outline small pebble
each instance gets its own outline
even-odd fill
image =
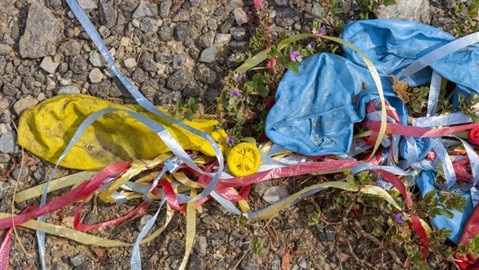
[[[26,167],[18,167],[13,170],[12,175],[13,176],[15,180],[20,181],[26,181],[29,175],[29,169]]]
[[[92,10],[97,8],[97,4],[92,0],[79,0],[78,3],[82,8],[82,9],[87,10]]]
[[[197,236],[195,242],[196,240],[196,250],[200,256],[204,256],[206,254],[207,250],[208,243],[206,237],[204,236]]]
[[[148,221],[154,216],[151,215],[143,215],[140,219],[139,223],[138,224],[138,228],[139,230],[143,229],[143,228]]]
[[[266,190],[266,191],[262,198],[267,202],[271,204],[283,199],[289,196],[288,192],[286,188],[281,186],[273,186]]]
[[[215,35],[214,44],[217,47],[221,47],[229,43],[230,42],[232,37],[231,34],[225,34],[219,33]]]
[[[25,110],[37,104],[38,102],[37,100],[29,97],[24,97],[26,98],[22,98],[16,102],[13,106],[14,110],[17,115],[19,115]]]
[[[245,40],[246,35],[246,31],[245,28],[239,27],[232,27],[230,30],[231,37],[236,40],[240,41]]]
[[[199,61],[202,62],[208,63],[213,62],[216,58],[218,51],[219,50],[214,47],[209,47],[202,51],[200,57]]]
[[[184,241],[179,239],[174,239],[168,244],[167,248],[168,252],[171,256],[179,256],[183,254],[184,250]]]
[[[55,73],[57,68],[59,65],[59,63],[53,61],[53,59],[51,56],[48,56],[44,57],[40,65],[41,68],[51,74]]]
[[[78,87],[71,85],[64,85],[66,86],[62,86],[58,88],[57,87],[56,93],[57,95],[64,94],[78,94],[80,93],[80,89]]]
[[[9,131],[2,134],[0,134],[0,152],[5,154],[14,153],[16,144],[15,142],[16,138],[15,134],[13,131]]]
[[[187,59],[186,55],[178,54],[173,57],[173,69],[179,69],[185,64]]]
[[[133,68],[137,66],[137,62],[135,58],[128,58],[126,59],[125,59],[124,63],[125,67],[129,68]]]
[[[84,255],[80,254],[77,255],[73,257],[69,257],[71,258],[69,260],[71,265],[77,267],[83,264],[84,259]]]
[[[101,67],[103,65],[101,56],[100,55],[96,50],[92,50],[89,54],[89,60],[91,64],[95,67]]]
[[[234,12],[234,16],[235,18],[236,24],[240,26],[248,22],[248,17],[245,11],[241,8],[237,8],[232,12]]]
[[[91,83],[98,83],[102,81],[103,75],[103,74],[99,68],[96,68],[92,69],[89,75],[89,79]]]

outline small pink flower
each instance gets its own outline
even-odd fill
[[[321,36],[325,34],[325,29],[322,27],[318,29],[318,34],[317,32],[318,36]]]
[[[237,57],[236,54],[231,54],[229,58],[229,60],[233,62],[237,61]]]
[[[395,221],[399,223],[403,223],[404,221],[408,220],[408,217],[406,216],[402,213],[397,213],[395,216]]]
[[[238,82],[242,80],[243,78],[244,77],[240,74],[236,73],[234,73],[232,79],[234,80],[232,81]]]
[[[234,145],[234,137],[232,135],[228,135],[226,139],[226,142],[230,147]]]
[[[277,64],[277,60],[275,59],[269,59],[267,63],[267,68],[270,73],[274,73],[274,66],[275,68]]]
[[[229,94],[232,97],[238,97],[236,98],[242,99],[243,95],[241,93],[238,89],[234,89],[230,91]]]
[[[262,0],[254,0],[254,5],[256,9],[263,9],[264,7]]]
[[[290,57],[291,61],[295,62],[298,61],[296,62],[301,62],[302,60],[302,58],[299,51],[294,51],[290,53]]]

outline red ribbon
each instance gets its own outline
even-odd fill
[[[20,225],[30,220],[54,211],[72,203],[86,199],[94,193],[100,186],[105,179],[117,173],[126,171],[130,166],[131,162],[127,161],[128,162],[120,162],[110,165],[95,175],[89,180],[82,183],[77,187],[63,194],[41,207],[36,206],[31,208],[28,212],[23,213],[16,216],[0,219],[0,229],[10,228],[11,227]]]
[[[426,260],[427,257],[429,252],[429,243],[426,231],[422,225],[420,220],[418,216],[412,215],[410,215],[409,219],[413,228],[417,234],[420,241],[422,245],[421,252],[422,256],[422,260]]]
[[[10,247],[12,238],[13,228],[11,228],[6,232],[5,237],[0,248],[0,270],[8,270],[9,268],[9,263]]]
[[[437,137],[449,135],[462,131],[465,131],[476,128],[479,128],[479,123],[472,123],[461,125],[449,127],[435,128],[429,128],[412,126],[399,124],[387,123],[386,126],[386,133],[390,134],[394,134],[413,137]],[[379,132],[380,128],[380,122],[374,121],[366,120],[362,122],[363,126],[375,132]]]
[[[133,210],[126,214],[118,218],[94,224],[86,224],[81,222],[81,209],[84,203],[83,202],[77,206],[74,213],[74,217],[73,226],[75,230],[82,231],[88,231],[105,227],[109,226],[113,226],[118,224],[134,216],[140,215],[148,209],[149,205],[147,202],[143,202],[137,207]]]

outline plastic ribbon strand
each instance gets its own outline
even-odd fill
[[[141,230],[134,244],[133,243],[133,248],[130,262],[130,266],[132,270],[141,270],[141,265],[140,244],[141,242],[148,232],[150,231],[158,217],[158,216],[165,201],[166,201],[165,196],[161,196],[163,197],[155,213],[145,224]]]
[[[332,181],[319,184],[313,185],[303,189],[292,195],[271,205],[256,211],[242,214],[249,219],[266,219],[270,218],[276,214],[281,210],[287,207],[289,207],[300,201],[303,198],[311,195],[321,191],[328,188],[336,188],[348,191],[357,192],[361,192],[367,194],[375,195],[385,200],[398,210],[401,211],[401,207],[396,203],[389,193],[388,193],[383,189],[377,186],[367,185],[361,186],[353,185],[344,181]]]
[[[441,83],[442,79],[440,75],[437,73],[433,71],[432,74],[429,92],[427,106],[427,116],[432,116],[436,115],[437,105],[439,100]]]
[[[421,117],[413,119],[412,124],[413,126],[422,127],[434,127],[449,126],[473,122],[471,118],[463,112],[459,111],[460,112],[455,112],[450,114],[426,117]]]
[[[86,171],[76,173],[72,174],[50,181],[47,190],[48,193],[57,190],[67,187],[71,186],[75,186],[89,179],[98,172]],[[44,183],[18,192],[14,195],[14,199],[15,203],[19,203],[27,200],[41,195],[46,184]]]
[[[428,53],[411,63],[404,71],[400,77],[400,80],[405,78],[417,72],[430,65],[436,61],[450,54],[475,43],[479,42],[479,32],[477,32],[452,41]]]
[[[422,260],[426,259],[429,252],[429,242],[428,238],[427,231],[424,227],[424,225],[422,221],[419,217],[415,215],[411,215],[409,218],[412,227],[416,232],[422,245],[421,252],[422,256]]]
[[[187,263],[193,247],[194,242],[194,238],[196,234],[196,207],[195,202],[190,201],[187,205],[186,218],[186,234],[185,253],[179,269],[182,270],[186,269]],[[195,189],[191,189],[190,196],[194,197],[196,195],[196,191]]]
[[[15,228],[11,227],[13,228],[8,229],[4,235],[4,238],[2,243],[0,247],[0,270],[8,270],[9,268],[9,263],[10,247],[12,238],[13,230]]]

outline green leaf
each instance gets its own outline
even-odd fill
[[[249,101],[249,105],[254,105],[258,102],[259,98],[258,95],[250,95],[248,99]]]
[[[385,6],[392,5],[396,4],[396,1],[394,0],[384,0],[383,3]]]
[[[236,115],[236,120],[239,121],[243,121],[245,118],[244,114],[240,112],[239,111]]]
[[[446,209],[442,209],[444,210],[442,214],[443,215],[447,217],[448,219],[452,219],[454,216],[454,214],[450,211]]]
[[[339,14],[345,13],[344,12],[344,10],[343,9],[339,7],[334,7],[336,8],[331,9],[331,12],[336,15]]]
[[[265,79],[264,75],[260,74],[261,73],[257,73],[253,75],[252,80],[256,85],[260,85],[263,84]]]
[[[190,110],[194,113],[199,110],[199,105],[198,105],[193,97],[190,97],[188,100],[188,106]]]
[[[200,106],[199,105],[195,103],[196,104],[192,104],[190,108],[192,112],[197,112],[198,111]]]
[[[182,104],[180,100],[177,100],[177,101],[175,105],[175,109],[176,113],[180,112],[182,108]]]
[[[290,62],[288,66],[288,69],[295,73],[295,74],[299,74],[299,67],[300,63],[298,62]]]
[[[357,185],[356,181],[353,175],[348,175],[346,178],[346,182],[350,185],[354,186],[358,186]]]
[[[426,194],[423,199],[424,202],[427,203],[432,203],[436,195],[436,194],[435,190],[432,190],[427,193]]]
[[[247,92],[249,93],[253,92],[256,87],[256,83],[252,81],[249,81],[245,83]]]
[[[187,111],[184,116],[185,119],[190,121],[192,120],[194,115],[191,111]]]
[[[266,87],[259,87],[258,92],[259,96],[263,97],[263,98],[268,96],[268,91]]]
[[[187,105],[188,103],[188,107],[190,107],[195,104],[195,101],[193,97],[190,97],[188,100]]]
[[[270,49],[271,48],[268,48],[258,53],[246,61],[239,67],[235,70],[236,72],[240,73],[244,73],[250,69],[256,66],[267,58],[267,54]],[[278,47],[280,50],[287,46],[288,45],[296,41],[306,38],[314,38],[317,36],[314,34],[300,34],[295,36],[287,38],[283,40],[279,43]]]
[[[433,208],[427,213],[429,217],[433,218],[437,216],[444,216],[450,219],[453,218],[453,213],[448,210],[444,208],[438,207],[434,208]]]

